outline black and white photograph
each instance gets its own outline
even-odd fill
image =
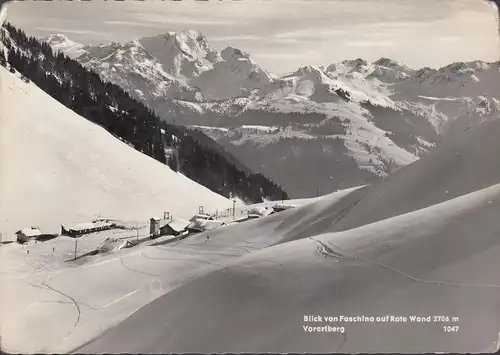
[[[2,353],[118,354],[213,353],[492,353],[500,351],[500,0],[0,0],[0,349]]]

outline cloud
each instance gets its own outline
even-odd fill
[[[409,21],[407,22],[381,22],[367,23],[362,25],[363,27],[374,28],[385,28],[393,30],[396,29],[410,29],[429,28],[435,25],[430,21]]]
[[[396,33],[388,31],[389,32],[374,32],[362,33],[362,36],[365,38],[380,38],[378,39],[387,38],[395,38],[400,37],[400,33]]]
[[[252,35],[231,35],[229,36],[222,36],[214,37],[210,38],[210,42],[215,42],[220,41],[218,42],[231,41],[240,41],[238,40],[244,41],[248,41],[259,40],[264,39],[260,36]]]
[[[350,47],[391,47],[395,46],[395,43],[391,41],[364,41],[357,40],[353,41],[348,41],[344,44]]]
[[[170,17],[165,14],[143,13],[139,13],[135,16],[142,21],[147,22],[158,24],[174,24],[191,25],[189,26],[198,25],[228,26],[240,24],[238,22],[225,20],[205,19],[200,18],[196,19],[191,17],[185,17],[177,15],[174,17]]]
[[[91,30],[87,30],[73,29],[65,28],[45,27],[35,27],[34,30],[44,31],[52,33],[65,33],[78,34],[82,34],[96,36],[101,36],[105,33],[103,32],[95,31]]]
[[[329,36],[334,36],[344,34],[348,31],[341,29],[322,28],[324,29],[310,28],[312,29],[308,29],[286,32],[275,33],[272,37],[281,39],[286,38],[298,39],[305,38],[313,38]]]
[[[116,26],[121,26],[140,27],[147,27],[154,28],[158,27],[158,24],[153,24],[144,22],[128,21],[107,21],[103,22],[107,25]]]

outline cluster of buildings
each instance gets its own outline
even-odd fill
[[[61,225],[61,230],[60,235],[63,235],[73,237],[77,237],[82,235],[101,231],[119,227],[116,224],[108,220],[96,220],[86,223],[81,223],[70,225]],[[54,234],[43,233],[39,227],[28,227],[17,231],[16,233],[17,242],[22,244],[33,240],[38,241],[47,241],[58,236]]]
[[[167,212],[165,212],[163,218],[150,218],[150,230],[149,232],[150,238],[159,238],[157,237],[168,235],[184,237],[192,234],[199,233],[226,225],[224,221],[217,219],[218,213],[211,215],[203,213],[203,209],[200,207],[199,213],[193,216],[189,221],[178,218],[174,218]],[[296,206],[293,205],[277,204],[272,207],[255,207],[247,211],[246,216],[233,221],[239,223],[253,219],[268,216],[275,213],[281,212]],[[222,217],[227,216],[224,214],[219,215]]]
[[[199,233],[226,225],[226,223],[210,215],[204,213],[201,207],[199,213],[193,216],[190,220],[186,220],[172,217],[168,212],[165,212],[163,218],[150,218],[149,238],[154,238],[167,235],[176,236],[182,238],[192,234]],[[98,232],[111,229],[120,228],[116,223],[110,220],[98,219],[91,222],[74,224],[70,225],[66,224],[61,225],[61,230],[60,235],[76,238],[82,235]],[[233,211],[233,221],[238,223],[253,219],[268,216],[294,207],[296,206],[290,205],[277,204],[272,207],[255,207],[247,211],[246,215],[242,218],[234,219],[234,209]],[[51,240],[58,235],[44,233],[37,227],[27,227],[16,232],[17,240],[20,243],[25,243],[32,240],[39,241]]]
[[[203,209],[200,207],[199,213],[193,216],[189,221],[171,217],[169,213],[165,212],[163,218],[150,218],[150,229],[149,234],[151,238],[156,238],[162,236],[168,235],[184,237],[192,234],[199,233],[226,225],[224,221],[217,219],[218,213],[211,215],[203,213]],[[254,207],[247,211],[244,217],[232,220],[233,222],[240,223],[249,220],[267,216],[287,210],[296,207],[293,205],[277,204],[271,207]],[[221,217],[227,216],[221,213]],[[235,213],[233,209],[233,218]]]
[[[187,220],[172,217],[165,213],[163,219],[159,218],[150,218],[150,229],[149,234],[151,238],[155,238],[166,235],[181,236],[186,236],[190,234],[198,233],[225,225],[224,221],[217,220],[208,215],[200,213],[193,216],[189,221]]]

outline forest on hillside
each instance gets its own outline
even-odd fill
[[[133,98],[118,86],[102,80],[99,75],[85,68],[76,61],[60,53],[54,53],[49,45],[33,37],[29,37],[21,30],[10,24],[5,24],[2,34],[2,41],[7,50],[7,63],[0,64],[14,68],[55,99],[67,107],[88,120],[103,127],[112,134],[141,152],[174,169],[178,167],[184,175],[215,192],[227,197],[238,197],[246,202],[253,203],[261,202],[265,199],[279,200],[288,198],[287,193],[279,186],[261,174],[254,174],[226,150],[203,133],[183,126],[169,124],[162,120],[150,109]],[[178,152],[178,164],[169,160],[177,157],[165,155],[166,148],[175,148]]]

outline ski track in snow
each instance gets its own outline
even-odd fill
[[[400,275],[411,280],[419,283],[434,284],[438,286],[463,287],[476,288],[487,288],[500,289],[500,285],[492,284],[479,284],[459,283],[444,281],[430,280],[426,280],[415,277],[405,273],[391,266],[352,255],[349,255],[342,251],[340,248],[329,241],[328,246],[313,237],[308,238],[315,241],[320,245],[320,253],[324,255],[342,260],[342,259],[346,259],[358,261],[376,266],[395,273]],[[337,252],[333,249],[340,250]]]
[[[142,271],[139,270],[126,265],[123,260],[123,258],[120,258],[120,261],[123,266],[124,267],[129,270],[133,272],[135,272],[144,275],[149,276],[156,277],[156,278],[160,276],[161,275],[149,273]]]

